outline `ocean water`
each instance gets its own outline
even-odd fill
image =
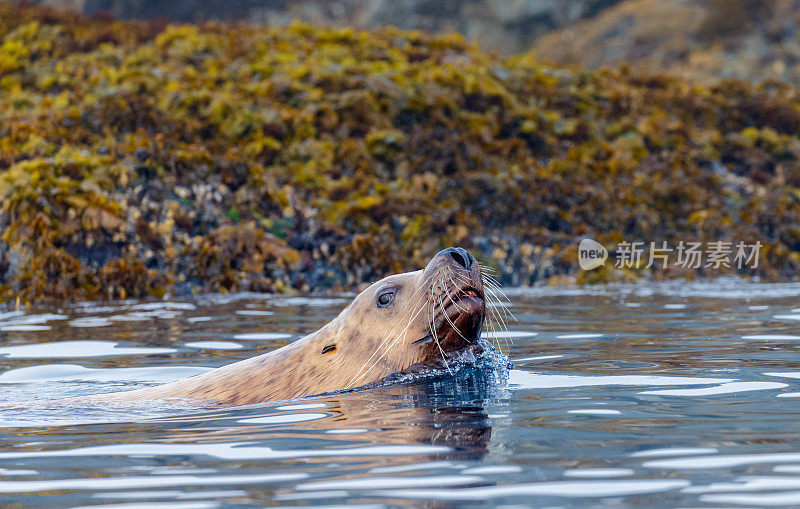
[[[302,298],[241,294],[159,302],[81,303],[58,309],[0,310],[0,445],[0,504],[33,507],[154,507],[183,508],[273,506],[588,507],[800,507],[800,284],[755,284],[733,279],[699,283],[670,283],[572,288],[508,289],[509,309],[515,317],[506,331],[485,333],[499,350],[484,366],[352,393],[236,408],[203,408],[187,403],[75,407],[47,402],[66,396],[141,387],[181,378],[277,348],[321,327],[349,302],[351,295]],[[506,370],[500,350],[514,366]]]

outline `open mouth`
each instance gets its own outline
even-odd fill
[[[471,298],[483,300],[483,295],[476,289],[471,287],[467,287],[469,288],[462,289],[455,293],[455,295],[451,296],[453,302],[449,303],[452,305],[454,302],[458,302],[466,298]]]
[[[484,311],[484,297],[482,292],[473,287],[466,287],[459,290],[443,299],[442,306],[437,313],[432,325],[436,331],[436,336],[441,341],[451,335],[463,338],[469,338],[474,335],[472,331],[476,323],[482,323]],[[433,332],[413,343],[417,344],[425,343],[434,339],[434,335]]]

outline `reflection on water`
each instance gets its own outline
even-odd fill
[[[190,302],[143,302],[85,303],[61,309],[0,310],[0,434],[0,501],[28,506],[114,506],[221,507],[271,504],[324,506],[346,503],[365,506],[427,505],[442,506],[519,504],[532,506],[707,507],[797,506],[800,502],[800,409],[795,398],[800,397],[800,285],[757,285],[726,279],[718,282],[509,291],[516,322],[508,332],[486,334],[513,360],[513,370],[479,368],[352,393],[237,408],[200,408],[190,403],[146,403],[75,407],[52,401],[65,396],[142,387],[184,377],[277,348],[317,329],[346,305],[350,297],[292,298],[250,295],[203,296]]]

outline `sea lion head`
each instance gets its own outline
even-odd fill
[[[204,374],[154,387],[91,397],[93,401],[125,401],[174,398],[210,400],[235,405],[289,399],[362,387],[384,380],[394,374],[421,371],[431,367],[450,366],[453,359],[468,351],[478,353],[482,350],[479,341],[486,308],[481,267],[468,252],[460,248],[448,248],[436,254],[423,270],[386,277],[365,289],[333,320],[312,334],[276,350],[222,367]]]
[[[335,329],[323,332],[319,355],[329,361],[333,370],[340,369],[350,377],[345,386],[331,389],[358,387],[384,378],[390,375],[428,366],[447,366],[449,361],[466,350],[481,351],[478,343],[485,316],[486,306],[480,265],[474,257],[462,248],[448,248],[437,253],[423,270],[386,277],[363,290],[346,309],[330,324]]]

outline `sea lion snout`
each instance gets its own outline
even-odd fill
[[[450,353],[459,351],[476,343],[480,335],[486,311],[484,289],[480,265],[472,255],[462,248],[452,247],[443,250],[436,254],[428,264],[422,276],[423,280],[431,282],[428,298],[431,303],[430,324],[430,336],[418,341],[423,344],[430,342],[436,343],[436,349],[430,354],[448,357]]]
[[[424,275],[433,281],[432,288],[443,285],[446,289],[474,293],[483,300],[483,281],[480,264],[468,251],[459,247],[450,247],[442,250],[432,257],[425,269]],[[437,280],[442,281],[437,286]]]
[[[468,271],[471,269],[472,264],[476,262],[475,258],[468,252],[465,249],[457,247],[450,247],[452,248],[447,248],[437,253],[436,257],[440,256],[449,257],[459,265]]]

